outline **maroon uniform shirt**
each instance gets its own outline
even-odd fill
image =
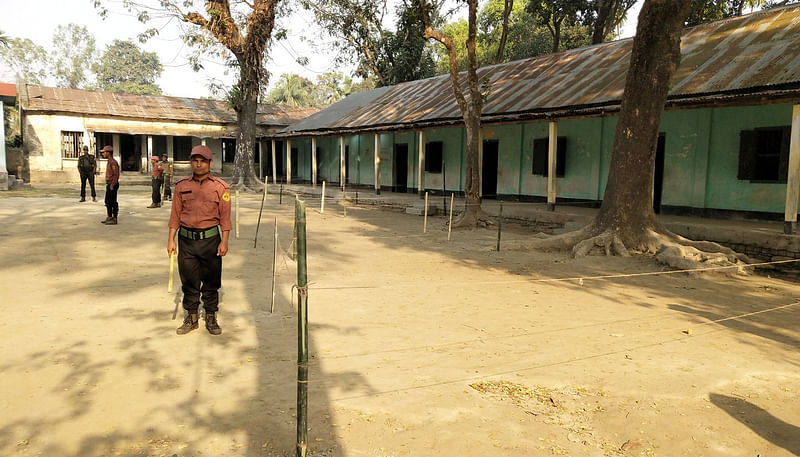
[[[159,178],[163,176],[164,170],[160,163],[156,162],[153,166],[152,175],[153,178]]]
[[[219,225],[222,231],[230,231],[232,227],[230,215],[231,210],[229,185],[225,181],[210,175],[200,182],[190,177],[185,178],[177,182],[173,194],[172,208],[168,227],[176,229],[182,226],[187,228],[200,229],[206,229]]]
[[[118,182],[120,174],[119,166],[116,160],[111,155],[108,160],[106,165],[105,176],[107,183],[112,184],[112,187],[115,187]]]

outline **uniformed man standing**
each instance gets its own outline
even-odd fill
[[[119,165],[113,157],[113,146],[107,145],[100,150],[103,156],[107,161],[105,173],[106,184],[105,203],[107,211],[107,218],[100,222],[107,225],[117,225],[119,208],[117,199],[117,195],[119,187],[119,182],[120,172]]]
[[[147,208],[157,208],[161,206],[161,187],[163,183],[163,176],[164,170],[160,163],[157,155],[151,156],[152,168],[152,178],[151,182],[152,188],[152,204]]]
[[[178,262],[183,294],[183,306],[187,314],[182,325],[177,330],[177,334],[181,335],[198,328],[198,310],[201,297],[205,313],[205,326],[212,335],[222,334],[217,319],[219,296],[218,291],[221,286],[222,268],[222,257],[227,254],[231,222],[230,187],[225,181],[211,175],[212,153],[207,146],[196,146],[191,150],[190,158],[193,175],[177,182],[175,187],[169,224],[168,255],[176,252],[175,236],[178,235]]]
[[[95,175],[97,168],[95,157],[89,154],[89,149],[87,145],[83,145],[83,153],[78,160],[78,166],[81,182],[81,190],[79,202],[84,202],[86,194],[86,186],[87,180],[90,185],[91,191],[92,201],[96,202],[95,181]]]

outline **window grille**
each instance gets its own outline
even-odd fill
[[[62,139],[61,143],[62,155],[63,158],[79,158],[83,144],[83,132],[76,132],[62,131],[61,134]]]

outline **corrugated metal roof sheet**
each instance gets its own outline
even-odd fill
[[[746,92],[758,93],[769,89],[790,87],[800,95],[800,6],[777,8],[686,29],[682,36],[681,63],[671,82],[670,99],[677,100],[690,98],[696,102],[704,97]],[[526,113],[549,113],[565,115],[590,107],[617,106],[622,98],[633,38],[478,69],[479,78],[488,77],[490,90],[483,111],[484,119],[524,118]],[[398,84],[365,106],[356,108],[324,125],[294,124],[282,132],[290,135],[325,131],[354,131],[384,127],[397,128],[461,122],[461,114],[455,101],[448,75]],[[334,105],[319,114],[320,118],[332,119],[323,113],[344,111]]]
[[[20,88],[20,103],[26,112],[48,112],[71,113],[85,115],[121,117],[167,121],[183,121],[203,123],[236,124],[236,114],[225,102],[216,100],[196,99],[154,95],[143,95],[46,87],[26,84]],[[257,112],[257,124],[262,125],[285,126],[296,122],[318,111],[314,108],[301,108],[282,105],[273,105],[259,104]]]

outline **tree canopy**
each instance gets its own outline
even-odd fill
[[[95,39],[89,32],[86,26],[81,26],[74,24],[58,25],[52,40],[53,49],[50,55],[53,75],[59,87],[76,88],[89,88],[89,81],[93,63],[97,58]]]
[[[108,46],[102,56],[93,68],[97,76],[98,87],[102,90],[117,92],[124,92],[136,94],[161,94],[161,90],[156,81],[164,69],[155,53],[142,51],[133,43],[129,41],[114,40],[112,44]]]

